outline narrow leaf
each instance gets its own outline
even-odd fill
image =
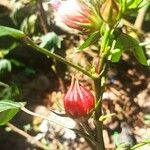
[[[87,39],[80,45],[79,49],[82,50],[86,48],[92,44],[97,40],[99,36],[99,32],[95,32],[91,34],[90,34],[88,38],[87,36]]]
[[[25,104],[25,102],[16,102],[9,100],[0,100],[0,112],[10,109],[15,109],[23,107]]]
[[[8,35],[17,39],[24,38],[26,36],[22,31],[8,27],[4,26],[0,26],[0,36],[8,36]]]

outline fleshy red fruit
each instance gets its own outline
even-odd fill
[[[75,118],[86,117],[93,108],[94,108],[95,102],[93,94],[87,89],[81,85],[79,84],[78,80],[74,80],[74,78],[73,77],[71,84],[71,85],[69,89],[64,98],[64,107],[67,114],[73,118]]]

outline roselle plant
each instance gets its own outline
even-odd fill
[[[93,60],[97,63],[88,70],[87,70],[81,66],[77,65],[54,53],[34,43],[34,41],[21,31],[14,29],[2,26],[0,26],[0,36],[10,36],[18,40],[31,47],[35,50],[40,52],[61,62],[76,69],[89,77],[93,82],[92,88],[93,86],[94,95],[82,85],[79,83],[78,79],[73,79],[71,85],[64,98],[64,107],[67,115],[71,117],[77,121],[77,123],[81,125],[81,129],[70,129],[75,131],[85,138],[93,149],[94,150],[104,150],[105,148],[103,136],[103,122],[107,117],[102,112],[102,107],[103,95],[105,88],[107,77],[107,73],[108,63],[113,62],[119,62],[122,55],[125,51],[131,52],[135,57],[139,63],[145,66],[148,66],[148,62],[144,53],[143,49],[139,45],[139,41],[133,37],[124,32],[120,30],[121,22],[124,17],[127,13],[135,12],[148,3],[146,0],[95,0],[91,1],[87,0],[68,0],[64,1],[58,0],[51,0],[50,3],[54,11],[54,16],[65,25],[78,31],[79,34],[87,35],[87,37],[83,43],[79,46],[79,52],[90,46],[94,44],[98,47],[97,56],[97,61]],[[8,109],[15,110],[21,109],[27,113],[41,117],[43,116],[38,115],[29,111],[24,107],[24,103],[19,103],[7,101],[0,101],[0,108],[5,105]],[[91,116],[94,121],[94,128],[91,128],[88,124],[88,120]],[[13,116],[6,119],[2,124],[4,124],[10,120]],[[1,111],[7,111],[7,109],[2,109]],[[44,117],[42,118],[49,120],[48,118]]]

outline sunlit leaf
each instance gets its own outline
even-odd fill
[[[23,102],[16,102],[9,100],[0,100],[0,125],[4,125],[5,124],[13,118],[20,109],[20,108],[24,106],[26,104]]]
[[[123,52],[121,49],[116,49],[112,50],[110,55],[109,60],[111,60],[113,62],[119,62],[120,59]]]
[[[127,0],[127,8],[130,9],[134,9],[132,10],[138,9],[142,7],[148,3],[147,0]]]
[[[26,104],[23,102],[16,102],[9,100],[0,100],[0,112],[10,109],[17,109],[22,107]]]
[[[0,26],[0,36],[7,36],[8,35],[17,39],[21,39],[25,37],[25,34],[21,31],[13,28],[2,26]]]
[[[120,33],[117,35],[116,44],[115,48],[122,49],[120,50],[127,51],[131,51],[134,55],[140,64],[141,63],[143,65],[148,66],[147,59],[143,50],[141,46],[139,46],[139,41],[138,41],[132,37],[124,33]]]

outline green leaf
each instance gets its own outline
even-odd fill
[[[19,40],[20,38],[24,38],[26,36],[22,31],[8,27],[4,26],[0,26],[0,36],[10,36],[15,38]]]
[[[113,62],[119,62],[120,59],[123,51],[120,49],[113,49],[115,50],[111,50],[111,52],[109,53],[111,53],[109,57],[109,61],[110,60]]]
[[[144,52],[141,46],[139,46],[139,41],[128,35],[124,33],[121,33],[117,34],[117,36],[115,48],[117,49],[117,48],[122,50],[124,51],[128,51],[130,50],[134,55],[140,64],[141,63],[143,65],[148,66],[147,60]]]
[[[20,108],[24,106],[26,104],[23,102],[16,102],[9,100],[1,100],[0,103],[0,125],[4,125],[5,124],[13,118],[20,109]]]
[[[35,29],[37,24],[37,15],[33,14],[30,16],[25,17],[25,18],[22,23],[20,29],[21,27],[21,29],[25,34],[30,35],[31,35],[35,33]]]
[[[4,125],[8,122],[18,113],[19,109],[11,109],[0,113],[0,126]]]
[[[0,59],[0,73],[2,73],[6,71],[10,72],[11,70],[11,64],[9,60],[5,59]]]
[[[109,114],[100,116],[99,121],[103,121],[102,122],[109,118],[110,118],[116,115],[115,113],[111,113],[113,114]]]
[[[148,3],[147,0],[127,0],[127,8],[129,9],[133,9],[134,11],[134,9],[138,10],[139,9]]]
[[[12,50],[16,48],[19,44],[15,42],[14,42],[12,43],[11,43],[9,47],[5,48],[0,48],[0,58],[4,58],[5,56],[6,55]],[[1,42],[3,42],[2,40]]]
[[[97,32],[99,31],[95,32],[89,35],[90,36],[86,38],[88,39],[84,39],[86,40],[80,45],[79,50],[82,50],[86,48],[92,44],[96,41],[97,41],[99,36],[99,32]]]
[[[56,47],[61,48],[62,37],[61,39],[56,33],[52,32],[51,32],[49,33],[48,33],[45,35],[41,37],[42,43],[41,41],[40,47],[49,49],[50,50],[56,46]]]
[[[0,112],[10,109],[18,109],[19,107],[19,109],[25,105],[25,102],[16,102],[9,100],[0,100]]]
[[[0,99],[12,99],[19,95],[20,93],[20,92],[17,86],[14,85],[10,86],[5,84],[5,88],[3,85],[3,88],[0,89]]]
[[[129,149],[129,145],[124,143],[119,145],[118,145],[116,149],[114,150],[122,150]]]
[[[148,66],[147,60],[144,52],[142,48],[140,46],[136,48],[133,50],[134,57],[135,56],[139,63],[141,63],[143,65]]]

